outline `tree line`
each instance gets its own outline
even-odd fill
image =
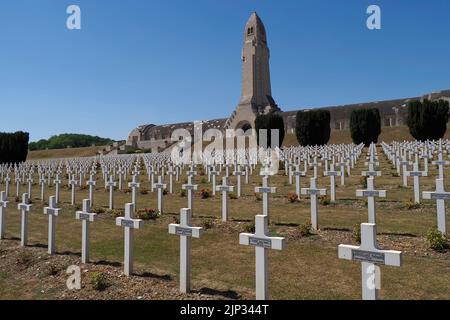
[[[111,143],[114,141],[107,138],[103,138],[96,136],[87,135],[81,134],[62,134],[53,136],[48,139],[42,139],[36,142],[29,143],[29,150],[32,151],[36,150],[55,149],[63,149],[69,147],[73,148],[88,147],[93,145],[100,146],[106,145]]]
[[[408,106],[408,112],[407,123],[410,133],[418,141],[437,140],[443,138],[447,129],[447,124],[449,116],[449,102],[444,100],[432,101],[425,99],[422,101],[411,101]],[[295,132],[297,140],[301,146],[308,146],[323,145],[327,144],[330,138],[331,129],[330,122],[330,113],[328,110],[318,109],[317,110],[299,111],[296,117],[296,123]],[[352,111],[350,119],[350,132],[353,143],[358,144],[363,143],[367,146],[372,143],[377,143],[381,130],[381,117],[378,109],[375,108],[371,109],[360,109]],[[264,129],[268,130],[278,129],[280,134],[279,147],[283,142],[285,131],[285,125],[282,117],[278,112],[265,115],[258,115],[255,121],[255,128],[257,133],[258,143],[260,145],[260,129]],[[266,145],[263,140],[263,146],[271,146],[271,142],[270,133]]]

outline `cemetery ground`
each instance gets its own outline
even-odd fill
[[[28,160],[60,158],[85,157],[95,156],[97,152],[105,149],[105,146],[98,146],[94,147],[76,148],[57,149],[30,151],[28,154]],[[398,126],[396,127],[384,127],[379,139],[381,141],[409,141],[414,139],[410,134],[407,126]],[[349,130],[332,130],[329,144],[340,144],[342,143],[347,144],[352,143],[352,141]],[[289,132],[284,139],[283,146],[298,146],[298,142],[295,134]],[[450,130],[448,130],[445,135],[444,139],[450,139]]]
[[[20,248],[20,219],[15,197],[10,197],[11,204],[7,212],[7,241],[0,241],[0,299],[254,299],[254,248],[239,245],[239,233],[248,231],[253,227],[254,216],[262,212],[262,202],[255,197],[254,188],[262,183],[259,175],[250,176],[250,182],[247,186],[242,178],[242,198],[230,200],[230,222],[221,222],[221,192],[207,199],[201,199],[200,189],[212,189],[205,174],[194,177],[199,187],[195,193],[192,226],[202,226],[205,230],[203,237],[192,241],[192,294],[179,294],[179,238],[168,234],[168,224],[178,220],[181,208],[187,207],[187,198],[180,195],[181,185],[187,181],[184,175],[174,186],[174,193],[164,195],[164,212],[161,217],[147,221],[143,229],[136,230],[134,244],[135,274],[127,279],[123,274],[123,228],[115,226],[115,215],[123,216],[124,203],[131,202],[131,193],[117,190],[114,195],[116,211],[107,211],[109,193],[100,178],[97,182],[93,208],[99,213],[99,219],[91,224],[91,263],[82,266],[80,259],[81,241],[81,222],[75,219],[75,211],[80,209],[82,199],[88,198],[88,188],[77,188],[76,199],[77,206],[70,206],[70,189],[64,186],[60,192],[62,213],[57,219],[56,234],[57,255],[47,255],[47,216],[42,213],[46,204],[39,200],[39,184],[34,185],[32,212],[29,219],[29,247]],[[289,195],[295,194],[295,178],[290,186],[283,170],[269,179],[269,185],[277,187],[277,193],[269,195],[271,235],[286,236],[286,248],[282,251],[270,251],[269,256],[269,285],[271,299],[361,299],[361,263],[340,260],[337,255],[339,243],[358,245],[353,233],[354,226],[367,221],[366,199],[355,197],[356,189],[365,189],[360,173],[366,169],[362,156],[342,187],[337,178],[336,203],[331,203],[324,197],[319,204],[319,231],[307,236],[300,228],[310,221],[310,200],[303,195],[298,202],[289,202]],[[426,239],[426,232],[436,224],[436,202],[422,200],[422,205],[414,206],[412,180],[408,180],[408,188],[402,187],[402,180],[388,162],[382,150],[377,148],[382,176],[376,179],[376,189],[386,189],[387,198],[376,198],[378,240],[381,247],[403,251],[404,259],[402,268],[382,266],[380,299],[450,299],[450,250],[437,252],[429,248]],[[141,175],[141,187],[138,191],[137,208],[157,208],[157,192],[152,193],[146,175]],[[66,287],[66,268],[71,264],[81,265],[83,290],[69,291]],[[421,177],[421,192],[435,190],[436,167],[431,165],[429,177]],[[323,170],[319,168],[318,187],[330,189],[330,177],[323,177]],[[92,279],[105,275],[106,289],[95,290]],[[309,187],[310,170],[307,178],[301,177],[301,187]],[[55,188],[46,186],[45,199],[54,194]],[[236,177],[230,176],[231,185],[236,185]],[[21,185],[21,193],[27,191],[27,185]],[[450,183],[446,179],[446,190],[450,190]],[[16,194],[13,185],[10,194]]]

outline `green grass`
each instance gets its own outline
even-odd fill
[[[337,255],[337,244],[322,238],[320,235],[294,240],[288,238],[286,250],[269,252],[270,276],[270,293],[272,299],[359,299],[361,294],[360,284],[361,278],[360,263],[338,260]],[[254,292],[254,248],[239,245],[239,231],[232,229],[213,228],[205,231],[203,239],[194,239],[192,243],[192,284],[195,290],[205,287],[219,290],[232,290],[238,292]],[[450,253],[435,258],[413,255],[407,251],[402,268],[382,267],[382,282],[381,299],[448,299],[450,295]],[[179,237],[168,234],[168,226],[179,213],[180,208],[187,206],[187,198],[178,195],[184,177],[174,186],[174,194],[164,197],[165,212],[162,218],[147,222],[144,228],[135,232],[135,264],[140,268],[156,273],[170,276],[174,281],[178,281],[179,255]],[[390,168],[379,150],[384,175],[376,180],[376,189],[387,189],[387,199],[377,199],[377,225],[379,233],[388,234],[411,235],[422,238],[430,227],[436,225],[435,203],[431,201],[424,202],[420,210],[407,210],[403,205],[413,197],[412,187],[398,189],[402,177],[394,178],[390,176]],[[344,229],[350,236],[354,225],[367,220],[367,210],[362,199],[355,198],[355,189],[360,188],[359,183],[362,159],[346,181],[346,187],[337,186],[337,203],[329,206],[319,206],[319,226],[323,229]],[[270,219],[277,224],[270,226],[272,234],[278,234],[287,226],[294,228],[309,221],[310,217],[309,199],[302,197],[298,203],[289,203],[286,195],[295,191],[295,184],[286,186],[287,176],[278,175],[270,178],[270,184],[278,188],[276,195],[270,197]],[[123,262],[123,229],[116,226],[112,217],[101,213],[98,220],[91,225],[91,257],[94,261]],[[57,222],[57,252],[79,253],[81,244],[81,223],[75,219],[74,208],[68,204],[71,192],[65,188],[60,192],[64,210]],[[242,191],[243,197],[238,200],[229,201],[231,220],[253,222],[255,214],[260,214],[263,202],[255,200],[254,187],[260,184],[260,178],[255,175],[248,185],[243,184]],[[47,218],[42,212],[42,203],[36,198],[30,215],[29,238],[31,244],[47,244]],[[194,216],[193,225],[200,226],[204,217],[221,218],[221,193],[204,201],[196,192],[194,203]],[[7,281],[7,275],[0,273],[0,298],[17,297],[23,298],[34,297],[32,289],[22,293],[18,291],[24,284]],[[8,209],[7,222],[7,237],[19,237],[20,216],[15,208],[15,203],[11,203]],[[146,207],[157,208],[156,193],[138,194],[138,208]],[[95,206],[107,206],[108,194],[104,188],[98,188],[95,194]],[[434,190],[435,167],[430,166],[432,176],[421,179],[422,190]],[[115,196],[116,207],[123,207],[125,203],[131,201],[131,195],[116,191]],[[88,196],[88,190],[76,190],[77,203]],[[318,181],[319,186],[329,188],[329,179],[320,177]],[[148,188],[148,183],[143,174],[142,187]],[[308,179],[302,178],[301,187],[307,186]],[[46,197],[55,191],[46,189]],[[39,193],[37,185],[34,190],[35,197]],[[25,192],[27,186],[21,186],[21,192]],[[100,187],[104,183],[100,181],[96,184]],[[410,241],[405,235],[403,241]],[[236,183],[232,176],[231,183]],[[450,184],[445,187],[450,191]]]

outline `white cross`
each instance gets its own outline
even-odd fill
[[[255,234],[245,233],[240,233],[240,245],[255,246],[256,289],[256,300],[265,300],[269,299],[268,286],[268,249],[282,250],[284,249],[285,239],[280,237],[272,237],[268,236],[268,216],[264,215],[256,215],[255,220]]]
[[[60,174],[56,174],[56,177],[54,181],[55,185],[55,192],[56,202],[58,205],[59,201],[59,194],[61,181],[59,175]]]
[[[113,175],[110,175],[110,178],[106,185],[109,189],[109,209],[112,210],[114,209],[114,189],[117,185],[117,184],[114,180]]]
[[[182,187],[183,190],[187,190],[188,203],[188,207],[191,211],[191,215],[193,211],[193,200],[194,190],[197,190],[198,186],[199,185],[194,185],[192,181],[194,176],[190,175],[188,177],[188,184],[183,184]]]
[[[56,250],[55,244],[56,226],[56,218],[59,214],[61,210],[61,209],[56,207],[57,203],[56,202],[56,197],[54,196],[50,196],[49,199],[49,205],[48,207],[44,207],[43,212],[44,210],[44,214],[48,215],[48,253],[50,254],[54,254]]]
[[[341,180],[341,186],[345,186],[345,163],[343,159],[341,157],[341,160],[339,164],[340,164]]]
[[[195,171],[195,167],[193,163],[192,162],[190,169],[191,170],[187,172],[188,177],[189,176],[193,176],[197,175],[197,171]]]
[[[53,172],[49,169],[47,173],[47,183],[50,188],[51,186],[51,179]]]
[[[442,156],[442,152],[438,152],[438,160],[431,163],[434,165],[438,165],[439,173],[439,179],[443,179],[444,177],[444,167],[445,165],[449,165],[450,163],[449,161],[444,161]]]
[[[324,171],[324,176],[329,176],[330,178],[330,198],[331,202],[335,202],[336,198],[335,193],[335,177],[340,175],[340,173],[339,171],[335,171],[334,164],[331,164],[330,166],[330,170],[325,172]]]
[[[133,252],[134,229],[139,229],[143,227],[144,221],[140,219],[135,219],[134,216],[135,206],[131,203],[125,204],[125,217],[120,217],[116,218],[116,225],[119,226],[124,227],[124,274],[129,277],[133,272],[134,250]]]
[[[28,193],[30,198],[32,198],[32,187],[34,180],[33,182],[32,174],[30,173],[27,180],[28,186]]]
[[[140,175],[140,172],[137,165],[136,166],[135,164],[134,169],[132,172],[133,175]]]
[[[268,184],[268,176],[263,176],[262,179],[262,187],[255,187],[255,192],[264,194],[263,195],[263,215],[270,217],[269,216],[269,193],[276,193],[276,188],[274,187],[269,187]]]
[[[71,205],[75,205],[75,188],[78,183],[78,182],[75,178],[75,176],[74,173],[71,177],[70,181],[69,179],[69,184],[71,187]]]
[[[90,222],[95,222],[97,215],[96,213],[91,213],[91,204],[89,199],[83,199],[83,206],[82,211],[76,211],[76,220],[82,220],[82,263],[89,263],[89,253],[90,245],[89,241],[90,235]]]
[[[424,171],[428,172],[428,160],[430,157],[429,158],[428,153],[426,150],[420,157],[422,160],[423,158],[424,166]]]
[[[403,186],[406,187],[407,187],[408,184],[407,179],[408,165],[412,164],[411,163],[410,161],[407,161],[405,156],[403,156],[403,160],[400,163],[402,167],[403,181]]]
[[[228,221],[228,216],[229,212],[228,205],[228,193],[234,191],[234,187],[232,186],[227,185],[228,181],[227,177],[223,177],[222,180],[222,185],[216,186],[216,191],[222,191],[222,219],[224,222]]]
[[[290,186],[292,183],[293,173],[293,169],[295,165],[292,163],[288,163],[287,173],[288,177],[288,182]]]
[[[1,191],[0,196],[0,240],[1,240],[5,238],[6,220],[6,214],[7,206],[9,202],[7,198],[6,193],[5,191]]]
[[[210,169],[210,174],[212,182],[212,195],[215,196],[216,194],[216,176],[219,175],[219,172],[216,171],[214,166],[213,165],[211,171]]]
[[[245,184],[249,184],[249,167],[252,168],[247,164],[244,165],[245,175]]]
[[[169,234],[172,234],[180,236],[180,291],[183,293],[188,293],[190,290],[191,266],[191,238],[200,238],[203,232],[203,228],[199,227],[192,227],[191,225],[192,211],[188,208],[184,208],[180,210],[180,224],[169,224]]]
[[[46,181],[44,173],[43,172],[40,176],[39,181],[41,189],[41,197],[40,197],[43,202],[44,199],[45,185],[45,181]]]
[[[225,177],[227,177],[228,179],[229,175],[229,170],[231,166],[231,164],[227,163],[225,165]]]
[[[317,162],[317,158],[315,156],[314,158],[314,162],[310,165],[313,166],[313,178],[317,178],[318,168],[320,165],[321,167],[321,163]]]
[[[119,190],[122,190],[122,181],[124,172],[121,166],[120,166],[118,171],[119,181]]]
[[[153,166],[149,166],[148,173],[149,180],[150,184],[150,191],[153,192],[154,185],[154,181],[155,171],[153,171]]]
[[[436,200],[437,212],[437,220],[438,230],[445,236],[447,232],[446,223],[446,218],[445,201],[450,199],[450,192],[446,192],[444,188],[444,179],[436,179],[436,188],[435,192],[423,192],[422,195],[423,199],[429,199]]]
[[[234,170],[233,175],[235,175],[237,179],[237,197],[240,198],[241,196],[241,176],[245,175],[245,173],[241,171],[240,165],[236,165],[235,167],[237,167],[235,171]]]
[[[301,189],[300,177],[305,176],[306,176],[306,172],[302,171],[300,171],[300,165],[298,164],[296,165],[296,169],[293,173],[296,179],[296,193],[299,200],[300,198],[301,192],[300,188]],[[291,176],[292,171],[290,169],[289,175]]]
[[[11,179],[9,175],[9,173],[7,173],[5,180],[5,187],[6,197],[9,197],[9,186]]]
[[[402,252],[391,250],[382,250],[378,248],[376,236],[376,224],[368,223],[363,223],[361,226],[361,246],[343,245],[344,244],[339,245],[338,253],[340,259],[360,261],[362,265],[362,296],[363,300],[376,300],[378,297],[378,292],[379,288],[378,283],[378,278],[379,278],[377,265],[401,266],[402,262]]]
[[[273,175],[273,172],[272,172],[270,167],[269,160],[267,160],[266,163],[265,163],[263,168],[261,168],[260,175],[263,176],[268,176]]]
[[[374,163],[376,162],[366,162],[366,166],[368,163],[369,168],[368,171],[362,171],[362,176],[371,177],[376,177],[381,176],[381,172],[379,171],[375,171],[374,167]]]
[[[16,186],[16,197],[20,196],[19,195],[20,189],[20,185],[21,179],[20,181],[20,176],[17,174],[15,178]]]
[[[96,185],[96,180],[94,178],[94,174],[91,174],[90,177],[89,181],[85,182],[87,183],[85,184],[89,186],[89,198],[91,206],[94,204],[94,188]]]
[[[369,177],[368,179],[367,177],[367,189],[365,190],[357,190],[356,192],[356,196],[359,197],[367,197],[368,199],[368,222],[371,223],[376,223],[375,197],[381,197],[385,198],[386,196],[386,191],[384,190],[375,190],[374,187],[374,179],[373,177]]]
[[[132,182],[128,183],[128,187],[131,188],[132,192],[132,203],[136,208],[137,203],[136,200],[137,194],[137,190],[140,186],[140,184],[138,181],[138,177],[135,173],[134,175],[133,173]]]
[[[27,193],[24,193],[22,197],[22,203],[19,203],[17,208],[21,211],[21,246],[26,246],[28,241],[28,214],[30,213],[32,205],[30,205],[29,197]]]
[[[311,217],[311,223],[312,227],[314,230],[318,230],[318,219],[317,200],[317,196],[320,195],[326,195],[326,189],[318,189],[316,186],[316,179],[311,177],[310,182],[310,188],[302,188],[301,190],[301,194],[304,195],[310,195]]]
[[[415,203],[420,203],[420,176],[425,176],[425,178],[428,174],[424,171],[419,171],[419,169],[418,162],[415,162],[413,166],[413,171],[410,171],[406,172],[407,177],[408,176],[412,176],[413,178],[414,191],[414,195]]]
[[[173,192],[173,176],[177,174],[176,173],[171,166],[170,168],[169,166],[169,171],[167,173],[169,176],[169,193],[172,194]]]
[[[154,184],[154,188],[158,189],[157,195],[158,201],[158,210],[162,215],[163,211],[163,191],[166,187],[166,183],[165,185],[163,182],[162,176],[159,176],[158,179],[158,183]]]

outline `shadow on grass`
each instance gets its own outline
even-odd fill
[[[173,279],[171,275],[160,275],[149,272],[142,272],[144,273],[136,274],[135,274],[136,276],[146,278],[152,278],[165,281],[172,281]]]
[[[250,222],[254,222],[250,219],[233,219],[230,221],[235,222],[248,222],[246,223]]]
[[[57,255],[64,256],[68,255],[66,256],[72,256],[81,257],[81,253],[80,252],[66,251],[60,251],[62,252],[58,252],[54,253]]]
[[[5,237],[4,240],[16,241],[20,241],[21,240],[20,238],[15,236],[10,236],[12,237]]]
[[[192,292],[197,293],[198,293],[206,295],[215,296],[220,296],[229,299],[236,300],[241,299],[241,294],[240,296],[237,292],[230,290],[223,291],[204,287],[197,291],[195,290]]]
[[[330,227],[326,227],[321,230],[328,231],[337,231],[346,232],[350,232],[351,230],[347,228],[340,228]]]
[[[416,238],[418,237],[417,235],[410,233],[388,232],[381,232],[383,233],[379,233],[379,235],[394,236],[400,236]]]
[[[36,248],[40,248],[47,249],[48,247],[48,245],[46,244],[36,243],[34,244],[28,244],[27,247]]]
[[[299,224],[297,223],[287,223],[277,222],[272,223],[276,226],[294,227],[299,227]]]
[[[94,265],[100,265],[116,267],[121,267],[122,265],[122,263],[118,262],[104,260],[101,260],[93,262]]]

